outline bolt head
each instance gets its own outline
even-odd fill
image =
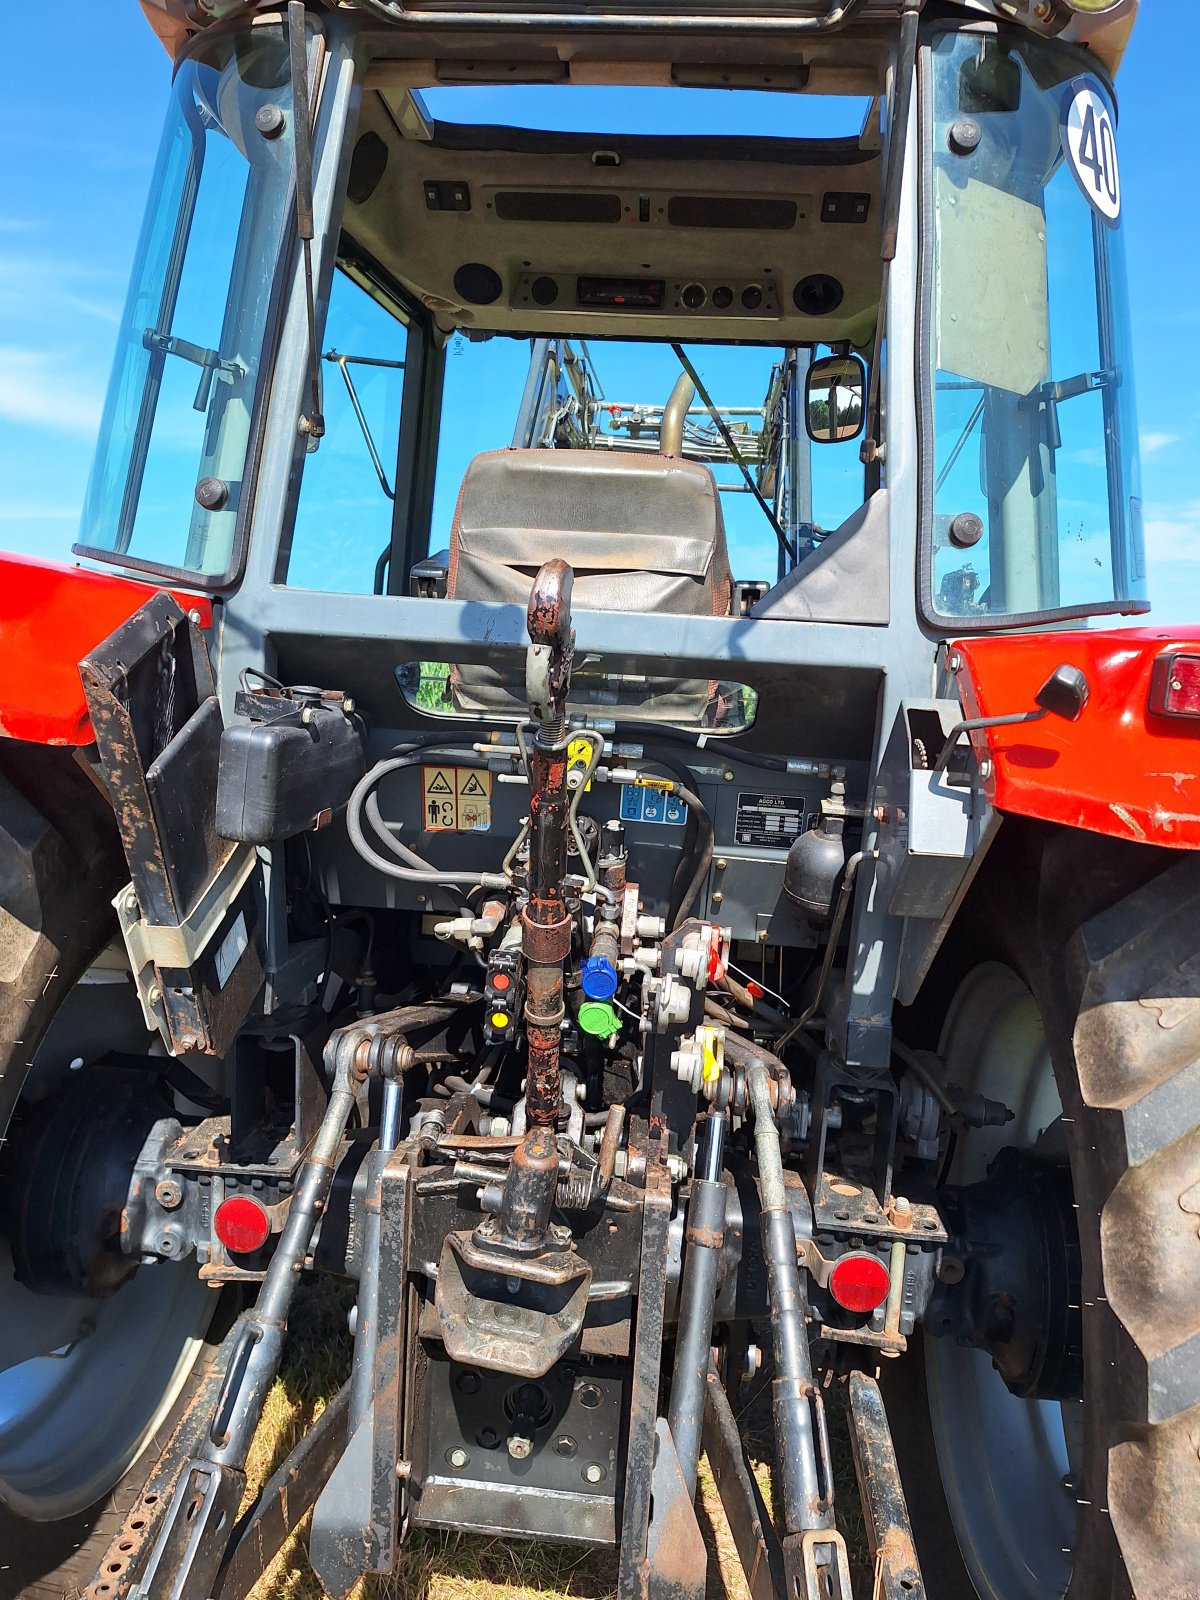
[[[601,1464],[592,1462],[583,1469],[583,1476],[585,1481],[593,1485],[601,1483],[606,1475],[605,1469]]]
[[[258,132],[266,139],[274,139],[280,136],[286,124],[285,114],[278,104],[269,103],[260,107],[255,117],[255,125]]]
[[[456,1469],[461,1469],[467,1466],[469,1459],[468,1452],[459,1446],[447,1451],[447,1460],[449,1465]]]
[[[949,147],[954,154],[961,156],[971,155],[978,148],[982,138],[982,125],[973,118],[964,116],[956,119],[951,125],[948,136]]]
[[[215,476],[205,476],[198,481],[195,490],[195,499],[202,508],[209,511],[218,511],[226,507],[229,497],[229,487],[225,481]]]

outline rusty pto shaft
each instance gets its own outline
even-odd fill
[[[566,707],[574,644],[569,612],[574,573],[563,560],[545,562],[534,581],[528,609],[527,698],[536,729],[530,756],[530,843],[529,902],[522,915],[522,946],[527,972],[526,1035],[528,1050],[526,1105],[529,1126],[556,1126],[561,1106],[560,1035],[563,1018],[563,969],[570,954],[572,925],[562,886],[566,867],[567,807]]]

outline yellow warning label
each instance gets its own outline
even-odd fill
[[[426,832],[451,831],[486,831],[490,829],[492,776],[489,772],[466,768],[434,766],[422,766],[423,828]]]
[[[581,772],[586,771],[593,755],[593,745],[591,739],[584,737],[577,737],[569,742],[567,752],[567,766],[568,772],[576,770]],[[590,779],[585,787],[585,792],[590,791],[593,785]]]
[[[486,831],[490,829],[491,815],[491,792],[492,776],[490,772],[464,768],[456,768],[457,792],[458,831]]]

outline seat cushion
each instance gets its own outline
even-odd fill
[[[575,570],[573,605],[581,609],[728,615],[733,588],[717,484],[706,466],[672,457],[610,453],[600,450],[505,450],[476,456],[464,477],[452,528],[447,592],[450,597],[526,604],[532,580],[544,560],[560,556]]]
[[[526,605],[535,574],[546,560],[560,556],[574,569],[572,608],[724,616],[730,611],[732,583],[718,490],[708,467],[673,457],[608,453],[601,450],[507,450],[477,455],[465,475],[451,531],[447,597]],[[572,709],[691,723],[703,721],[714,687],[702,681],[619,675],[594,658],[576,664],[571,693]],[[452,665],[449,683],[458,711],[475,715],[523,713],[525,698],[524,673],[504,674],[483,666]]]

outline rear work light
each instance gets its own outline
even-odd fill
[[[1152,675],[1149,704],[1150,711],[1166,716],[1195,718],[1200,716],[1200,654],[1175,654],[1160,658],[1155,664]]]
[[[890,1288],[890,1275],[887,1268],[879,1258],[864,1252],[852,1252],[841,1257],[832,1269],[829,1279],[829,1289],[835,1301],[846,1310],[857,1313],[867,1313],[876,1310],[887,1298]]]
[[[270,1219],[264,1207],[247,1196],[235,1196],[223,1201],[214,1214],[213,1225],[217,1238],[227,1251],[236,1254],[251,1253],[260,1249],[270,1235]]]

